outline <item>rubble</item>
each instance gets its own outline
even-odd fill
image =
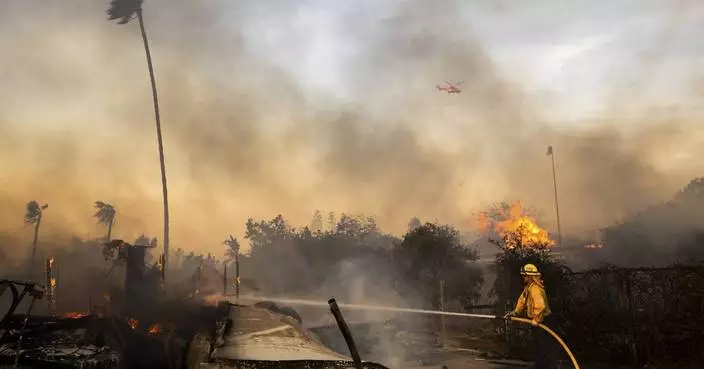
[[[15,310],[23,299],[30,298],[34,301],[46,297],[55,297],[53,291],[45,297],[43,288],[34,283],[22,281],[0,281],[0,293],[10,292],[14,300],[0,323],[0,367],[82,369],[109,369],[116,368],[143,369],[242,368],[352,368],[354,363],[349,358],[327,347],[316,339],[313,334],[302,328],[302,319],[294,309],[271,304],[257,307],[231,304],[227,301],[208,301],[207,296],[197,295],[166,298],[163,287],[163,271],[143,265],[144,247],[121,243],[120,248],[126,261],[124,299],[109,299],[107,305],[99,308],[90,307],[88,312],[75,311],[62,313],[58,316],[31,315],[31,309],[18,315]],[[381,364],[364,363],[363,368],[374,369],[386,369]],[[51,278],[46,278],[52,289],[56,287]],[[47,301],[51,312],[55,301]]]
[[[122,243],[127,262],[125,290],[130,292],[122,306],[110,306],[110,315],[104,317],[94,313],[102,309],[92,309],[91,313],[69,312],[60,317],[31,315],[31,306],[35,300],[45,297],[43,288],[32,282],[0,280],[0,294],[9,291],[12,297],[11,307],[0,322],[0,366],[13,365],[22,368],[130,368],[169,369],[187,367],[186,362],[196,337],[206,337],[208,343],[217,341],[216,336],[222,333],[222,321],[228,317],[227,305],[207,306],[200,301],[192,299],[166,299],[161,284],[163,273],[146,268],[144,264],[144,248]],[[16,315],[15,311],[22,300],[29,297],[33,299],[29,311]],[[53,301],[48,301],[51,308]]]

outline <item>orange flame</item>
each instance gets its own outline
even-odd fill
[[[550,237],[546,230],[537,225],[536,221],[526,214],[525,210],[521,202],[517,202],[509,205],[508,210],[503,209],[499,210],[497,214],[494,214],[494,219],[486,212],[480,213],[477,219],[477,225],[483,231],[493,231],[497,232],[504,242],[507,248],[525,247],[532,248],[548,246],[554,246],[555,242]]]
[[[203,297],[203,303],[206,305],[213,306],[217,306],[220,302],[225,301],[227,301],[227,298],[221,294],[217,293],[213,294]]]
[[[77,319],[87,316],[87,314],[86,313],[76,312],[71,312],[64,314],[65,319],[66,318]]]
[[[57,282],[56,278],[50,278],[50,287],[52,288],[56,288],[57,284]]]
[[[154,324],[149,327],[148,332],[151,334],[156,334],[160,332],[161,332],[162,328],[160,324]]]
[[[127,322],[131,329],[135,330],[137,328],[138,324],[138,320],[134,320],[136,319],[129,318]]]

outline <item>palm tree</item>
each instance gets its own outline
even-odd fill
[[[106,241],[107,242],[111,240],[111,236],[112,228],[114,224],[116,213],[115,208],[111,205],[107,203],[100,201],[95,201],[95,208],[99,210],[93,215],[98,219],[99,224],[102,224],[108,227]]]
[[[32,246],[32,250],[29,269],[29,278],[34,278],[33,271],[35,260],[38,238],[38,233],[42,217],[43,211],[48,208],[48,203],[41,206],[34,200],[28,202],[26,206],[26,212],[24,217],[26,224],[34,224],[34,234]]]
[[[240,245],[237,239],[230,235],[228,240],[223,242],[227,247],[226,254],[225,254],[227,261],[232,261],[234,258],[235,266],[235,274],[236,298],[240,297],[239,296],[240,288],[240,278],[239,257]]]
[[[142,13],[142,0],[111,0],[109,8],[107,12],[109,17],[108,20],[114,20],[119,19],[118,24],[127,24],[135,15],[138,21],[144,46],[151,85],[153,100],[155,117],[161,174],[163,198],[164,226],[163,252],[164,256],[164,269],[166,269],[169,252],[169,213],[167,183],[165,165],[163,144],[156,84],[147,35],[145,29]]]

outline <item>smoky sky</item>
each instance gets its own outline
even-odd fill
[[[485,205],[507,199],[520,200],[540,210],[546,227],[554,228],[553,181],[547,146],[554,146],[563,230],[579,231],[609,224],[651,203],[663,201],[701,172],[695,158],[702,154],[701,105],[663,104],[639,97],[644,85],[651,83],[671,31],[667,26],[647,51],[658,56],[631,68],[628,83],[610,83],[610,74],[596,73],[604,113],[564,124],[546,112],[561,103],[560,96],[547,98],[523,84],[519,59],[507,74],[487,50],[493,46],[473,33],[463,1],[389,1],[375,8],[372,2],[340,2],[334,13],[319,2],[270,1],[266,2],[146,0],[143,9],[157,76],[170,198],[173,248],[220,252],[227,234],[242,235],[247,217],[270,218],[280,212],[297,227],[309,223],[314,210],[374,214],[383,229],[401,234],[412,216],[467,227],[472,214]],[[143,47],[137,24],[117,25],[106,20],[107,1],[4,0],[0,10],[0,231],[31,238],[31,231],[21,223],[26,201],[48,203],[42,234],[71,234],[94,238],[104,233],[92,216],[96,199],[115,205],[118,213],[113,236],[130,240],[142,233],[162,239],[161,189],[152,102]],[[439,93],[434,86],[448,79],[465,81],[461,95]],[[701,102],[701,70],[690,70],[692,88],[687,101]],[[488,9],[482,21],[511,10],[512,2],[506,0],[499,9]],[[327,43],[329,55],[313,55],[314,43]],[[542,22],[552,22],[548,12]]]

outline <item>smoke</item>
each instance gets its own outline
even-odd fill
[[[325,301],[333,296],[340,304],[354,304],[370,306],[408,308],[419,305],[420,295],[415,298],[408,296],[402,297],[394,290],[392,266],[379,259],[359,257],[345,260],[330,268],[331,272],[328,278],[322,281],[319,286],[304,298],[311,301]],[[411,357],[397,337],[398,330],[427,328],[429,320],[413,314],[366,309],[343,309],[344,318],[352,330],[361,355],[372,361],[383,363],[393,368]],[[338,331],[337,325],[327,306],[308,307],[304,306],[293,306],[302,317],[304,326],[318,332],[326,346],[341,349],[341,353],[346,353],[347,348]]]
[[[604,79],[605,116],[571,124],[554,124],[547,105],[520,78],[520,61],[516,61],[511,79],[475,34],[462,1],[406,1],[372,6],[370,2],[342,3],[332,11],[319,2],[149,1],[144,6],[160,96],[171,211],[173,248],[220,252],[222,239],[231,233],[240,235],[247,217],[268,218],[280,212],[295,224],[307,224],[314,210],[375,214],[382,229],[401,233],[412,216],[464,225],[475,210],[497,200],[516,197],[550,215],[554,211],[550,158],[544,155],[548,144],[555,148],[563,232],[576,231],[606,225],[646,205],[667,198],[699,173],[694,159],[703,151],[701,131],[693,128],[701,113],[693,108],[626,104],[628,93],[613,97]],[[28,241],[32,232],[21,223],[25,202],[32,200],[49,204],[39,237],[71,233],[85,238],[105,235],[92,216],[96,199],[115,205],[118,213],[113,236],[130,240],[143,233],[162,238],[160,177],[151,99],[143,49],[136,23],[119,26],[106,21],[107,2],[10,0],[0,4],[0,156],[0,231]],[[450,96],[435,91],[434,85],[448,79],[464,79],[463,94]],[[2,245],[4,253],[20,250]]]

